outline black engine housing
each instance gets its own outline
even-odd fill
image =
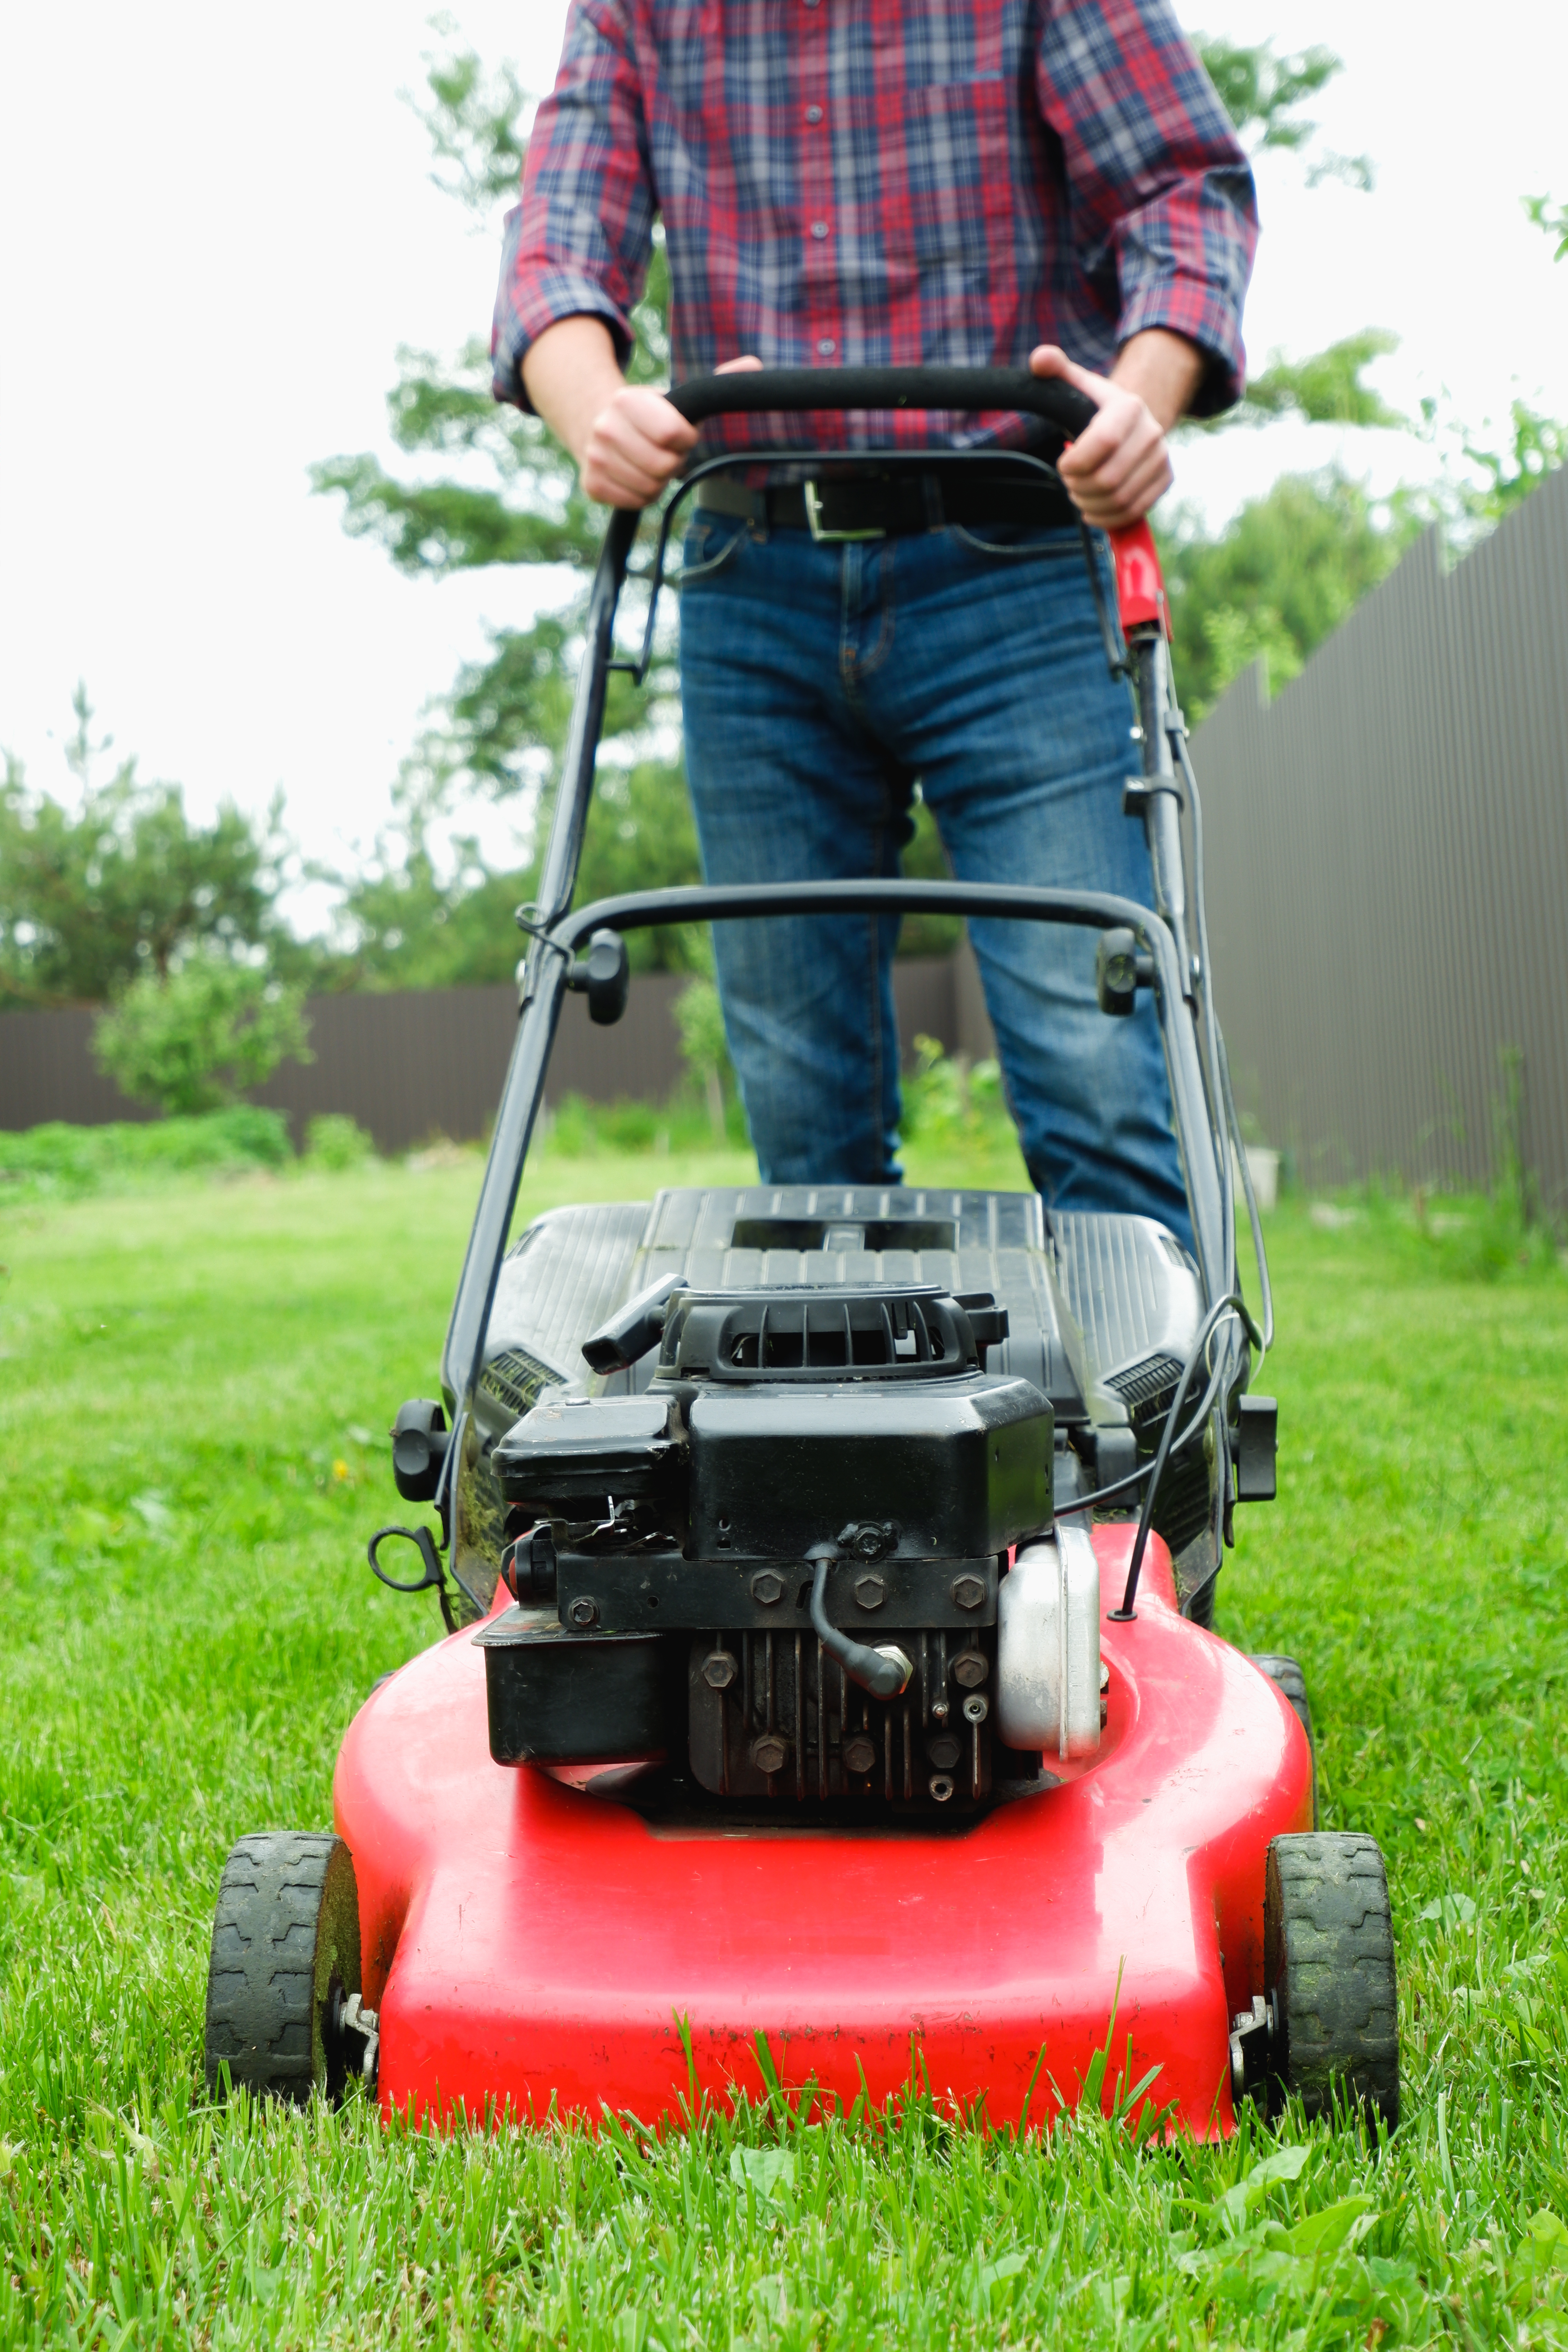
[[[1052,1524],[1052,1404],[1031,1381],[983,1369],[983,1351],[1006,1337],[1006,1317],[986,1295],[959,1298],[935,1284],[678,1293],[668,1307],[657,1369],[644,1394],[607,1398],[551,1391],[494,1447],[493,1471],[519,1540],[547,1518],[554,1534],[559,1632],[545,1640],[500,1620],[485,1639],[493,1753],[562,1761],[684,1748],[690,1773],[715,1796],[824,1800],[858,1794],[901,1805],[977,1801],[994,1776],[986,1686],[994,1669],[997,1582],[1010,1547]],[[669,1710],[656,1739],[651,1696],[626,1708],[623,1743],[590,1688],[593,1652],[653,1633],[678,1646],[686,1706]],[[862,1643],[900,1648],[912,1671],[900,1697],[879,1701],[860,1687],[812,1629],[812,1549],[834,1546],[824,1600],[829,1625]],[[540,1677],[572,1680],[572,1706],[543,1706]]]

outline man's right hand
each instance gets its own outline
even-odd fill
[[[577,461],[584,488],[593,499],[617,508],[640,509],[652,501],[669,482],[697,441],[697,432],[659,393],[624,383],[609,331],[599,318],[576,314],[555,322],[536,339],[524,356],[521,375],[531,402]],[[762,362],[751,355],[726,363],[718,373],[756,369]]]

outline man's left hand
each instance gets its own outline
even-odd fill
[[[1063,484],[1088,523],[1108,530],[1125,529],[1142,520],[1173,482],[1173,471],[1165,436],[1195,392],[1205,369],[1202,353],[1184,338],[1163,330],[1148,330],[1133,337],[1123,349],[1109,379],[1078,365],[1055,345],[1039,346],[1031,353],[1030,367],[1036,376],[1061,378],[1089,397],[1100,412],[1092,423],[1064,452],[1057,466]]]

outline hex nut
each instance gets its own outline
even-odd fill
[[[868,1773],[873,1769],[876,1761],[876,1744],[867,1733],[853,1734],[844,1744],[842,1752],[845,1769],[848,1772],[858,1774]]]
[[[928,1738],[926,1744],[926,1754],[931,1764],[942,1771],[949,1770],[959,1763],[963,1744],[959,1736],[954,1732],[943,1731]]]
[[[862,1610],[871,1611],[879,1608],[886,1598],[887,1588],[883,1580],[879,1576],[868,1574],[858,1579],[854,1587],[854,1598]]]
[[[784,1738],[775,1731],[760,1735],[752,1743],[750,1751],[752,1763],[757,1769],[769,1774],[776,1773],[783,1769],[787,1759],[788,1747]]]
[[[710,1687],[717,1692],[728,1688],[735,1680],[738,1671],[738,1664],[733,1654],[721,1649],[710,1653],[704,1661],[701,1670],[704,1680]]]
[[[984,1653],[978,1650],[967,1650],[958,1654],[952,1660],[951,1671],[953,1679],[962,1688],[973,1689],[985,1682],[989,1673],[989,1662]]]
[[[985,1597],[985,1587],[984,1581],[976,1576],[966,1574],[955,1580],[952,1588],[952,1596],[956,1605],[966,1610],[973,1610],[982,1606]]]
[[[591,1596],[581,1595],[571,1603],[568,1613],[569,1622],[574,1626],[584,1629],[592,1627],[598,1622],[599,1612],[597,1603]]]
[[[760,1605],[770,1606],[776,1604],[783,1598],[785,1587],[782,1576],[772,1570],[763,1570],[752,1576],[751,1582],[751,1591],[753,1601]]]

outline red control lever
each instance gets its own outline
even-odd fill
[[[1169,613],[1162,571],[1150,527],[1145,520],[1123,530],[1110,533],[1114,563],[1120,620],[1124,636],[1130,636],[1134,629],[1155,624],[1168,638],[1171,634]]]

